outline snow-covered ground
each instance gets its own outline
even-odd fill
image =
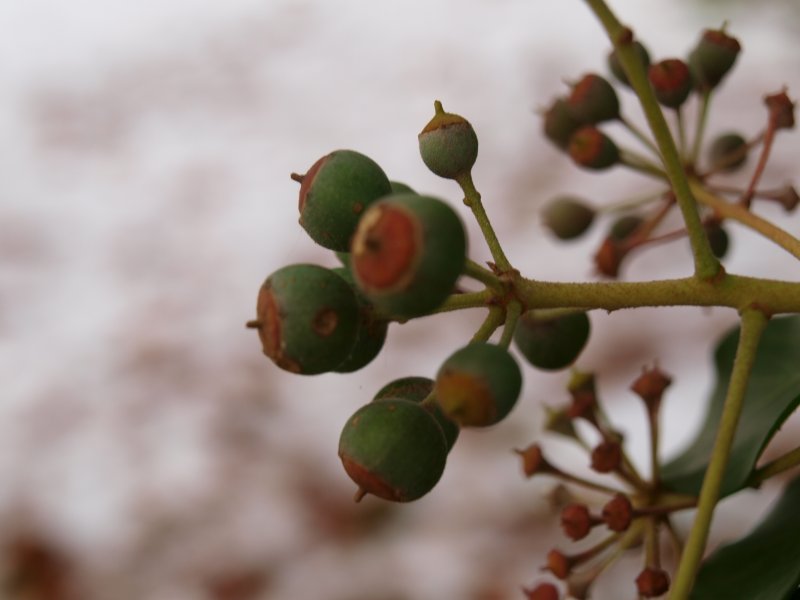
[[[546,495],[553,482],[524,481],[510,449],[535,440],[543,403],[563,402],[565,375],[527,371],[523,399],[510,420],[487,432],[464,432],[436,491],[414,505],[395,507],[367,499],[358,506],[335,454],[339,431],[347,417],[389,379],[408,374],[432,375],[448,353],[468,339],[481,317],[473,313],[425,319],[392,328],[385,351],[367,369],[349,376],[292,377],[273,367],[244,323],[253,316],[257,287],[270,272],[289,262],[336,263],[296,226],[296,184],[288,178],[334,148],[351,147],[374,157],[392,177],[460,204],[455,186],[428,173],[417,156],[416,134],[432,115],[434,99],[472,120],[482,143],[475,179],[509,256],[526,275],[561,280],[593,278],[590,257],[602,232],[571,246],[556,245],[541,229],[537,211],[556,192],[574,192],[601,202],[637,195],[649,182],[618,170],[599,175],[579,171],[543,140],[536,112],[584,72],[603,70],[608,43],[583,2],[416,0],[288,0],[123,2],[118,0],[6,0],[0,4],[0,524],[0,561],[7,571],[16,559],[53,575],[49,598],[164,600],[225,599],[425,600],[518,598],[520,585],[535,580],[547,549],[563,542]],[[613,416],[638,448],[645,449],[643,414],[626,388],[643,364],[656,360],[676,378],[666,404],[666,453],[688,441],[709,387],[710,341],[736,320],[731,311],[645,311],[593,315],[593,339],[578,366],[597,371]],[[618,0],[613,8],[641,34],[656,58],[685,55],[704,26],[717,26],[726,18],[746,49],[720,96],[708,129],[738,128],[754,134],[764,120],[761,96],[786,84],[795,96],[800,89],[798,20],[789,3],[761,3],[757,14],[686,2]],[[796,279],[796,262],[734,227],[735,240],[729,270]],[[679,242],[666,253],[645,252],[625,268],[629,280],[689,273],[689,251]],[[796,169],[797,135],[780,135],[765,179],[782,184]],[[631,595],[628,578],[604,582],[604,599]],[[723,513],[718,540],[748,526]],[[489,259],[475,225],[470,222],[472,258]],[[586,458],[554,442],[560,462],[584,465]],[[627,95],[624,109],[641,123],[633,98]],[[795,215],[783,224],[798,235],[800,223]]]

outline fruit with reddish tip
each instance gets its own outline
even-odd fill
[[[567,101],[570,110],[575,118],[580,122],[586,124],[594,124],[618,118],[620,107],[618,98],[612,85],[604,77],[591,73],[582,77],[573,87]]]
[[[280,269],[267,277],[258,294],[256,319],[247,325],[258,330],[264,353],[280,368],[295,373],[310,375],[331,371],[348,358],[355,344],[358,326],[358,305],[354,291],[341,277],[331,270],[313,264],[295,264]]]
[[[444,470],[447,454],[447,447],[442,430],[432,415],[419,404],[409,400],[388,398],[362,406],[346,423],[340,437],[338,454],[348,475],[359,487],[357,499],[368,493],[387,500],[399,502],[410,502],[427,494],[438,482]]]
[[[435,101],[435,115],[426,125],[418,136],[420,153],[424,163],[435,174],[444,178],[455,179],[470,172],[477,158],[478,152],[478,138],[471,124],[462,116],[445,112],[440,101]]]
[[[648,70],[648,77],[657,99],[663,106],[676,109],[684,103],[692,90],[693,84],[689,66],[683,61],[679,59],[667,59],[651,65]]]
[[[574,133],[570,139],[568,149],[569,155],[577,165],[594,170],[602,170],[610,167],[619,162],[620,156],[618,148],[611,138],[597,128],[590,125],[581,128]]]
[[[733,66],[741,50],[741,46],[737,39],[729,35],[723,30],[715,30],[707,29],[702,34],[700,39],[694,49],[690,53],[688,61],[695,84],[701,91],[708,91],[718,86],[723,79]]]
[[[561,149],[567,149],[571,136],[584,124],[574,116],[565,98],[557,98],[543,114],[543,130],[545,137]]]

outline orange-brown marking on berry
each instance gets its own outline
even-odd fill
[[[709,42],[736,52],[741,51],[741,46],[737,39],[727,35],[724,31],[718,30],[706,30],[703,35],[704,39]]]
[[[585,127],[577,132],[572,138],[570,142],[569,151],[574,160],[581,164],[592,164],[602,152],[604,144],[603,134],[598,129],[591,127]]]
[[[585,101],[586,98],[590,96],[594,89],[597,81],[597,76],[589,74],[583,77],[572,89],[569,99],[570,104],[579,104]]]
[[[354,202],[352,208],[354,214],[359,214],[364,210],[364,206],[363,203],[359,202]]]
[[[312,328],[317,335],[324,337],[331,335],[336,330],[338,323],[338,315],[335,310],[328,308],[321,308],[315,315],[312,322]]]
[[[496,415],[496,406],[490,390],[485,382],[468,374],[445,368],[436,379],[436,398],[445,413],[454,420],[463,425],[470,426],[480,426],[493,422]]]
[[[299,193],[299,210],[302,215],[302,213],[307,200],[307,195],[317,173],[330,156],[331,155],[326,155],[313,164],[306,174],[302,176],[301,185]]]
[[[401,208],[386,205],[376,207],[365,214],[353,240],[352,255],[352,265],[360,282],[367,290],[375,293],[399,291],[405,288],[412,279],[421,250],[422,243],[418,225],[413,216]]]
[[[280,367],[291,372],[300,373],[302,369],[299,363],[283,354],[283,345],[281,339],[280,307],[272,291],[271,286],[264,284],[260,290],[257,302],[257,310],[258,320],[251,323],[258,323],[258,331],[264,353]]]
[[[340,454],[340,458],[343,464],[345,470],[352,480],[358,484],[360,489],[365,493],[368,493],[387,500],[396,501],[404,501],[404,496],[401,491],[394,488],[388,484],[380,477],[352,459],[346,456]]]
[[[690,73],[688,67],[683,61],[676,59],[668,59],[656,64],[650,66],[648,73],[648,77],[654,88],[664,92],[682,89],[686,84],[690,77]]]

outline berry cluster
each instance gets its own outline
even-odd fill
[[[378,355],[385,341],[389,324],[445,310],[449,299],[456,307],[464,299],[505,312],[512,301],[502,280],[502,270],[492,263],[493,272],[467,260],[465,227],[455,210],[442,200],[417,193],[402,183],[391,181],[375,161],[353,150],[337,150],[319,159],[304,175],[292,175],[300,184],[299,200],[300,224],[315,242],[335,252],[344,266],[332,269],[310,264],[289,265],[271,274],[261,287],[257,302],[257,318],[247,324],[258,331],[264,352],[278,367],[297,374],[348,373],[364,367]],[[410,376],[389,383],[347,420],[340,437],[339,456],[348,475],[358,485],[357,500],[368,493],[387,500],[405,502],[421,497],[436,485],[461,427],[488,427],[504,419],[516,404],[522,387],[522,372],[507,348],[512,338],[530,363],[543,369],[561,369],[573,363],[589,337],[589,321],[585,312],[528,311],[498,344],[487,341],[495,327],[481,329],[469,343],[446,358],[434,379]],[[434,116],[418,136],[422,159],[433,173],[469,186],[478,150],[478,139],[470,123],[461,116],[449,113],[436,101]],[[487,284],[484,292],[463,293],[456,283],[465,274]]]
[[[705,30],[686,59],[668,58],[652,64],[649,53],[641,41],[631,41],[636,57],[646,72],[649,85],[659,103],[673,116],[683,166],[697,188],[694,195],[701,196],[703,189],[719,194],[736,196],[741,206],[748,210],[754,197],[780,203],[787,212],[793,210],[800,200],[794,188],[788,185],[774,190],[756,190],[776,130],[794,126],[793,105],[784,91],[764,98],[769,112],[767,127],[763,131],[749,138],[736,131],[726,131],[719,134],[706,145],[705,160],[700,160],[704,129],[712,92],[719,86],[733,66],[741,50],[740,43],[723,29]],[[553,101],[543,114],[543,132],[552,143],[567,153],[578,166],[599,171],[619,164],[666,182],[667,174],[661,166],[660,152],[652,140],[621,113],[618,95],[610,80],[590,72],[572,85],[570,93]],[[555,198],[545,208],[542,215],[545,226],[560,240],[575,240],[590,228],[598,212],[624,214],[612,221],[593,259],[599,274],[616,279],[624,259],[634,250],[680,238],[688,234],[685,228],[664,232],[656,232],[677,202],[669,186],[639,198],[614,205],[599,207],[579,197],[568,195]],[[726,216],[709,207],[703,215],[703,225],[714,255],[722,259],[728,251],[729,237],[723,225]],[[733,173],[745,165],[749,154],[760,144],[763,151],[747,188],[741,189],[716,183],[717,176]],[[623,147],[599,128],[600,124],[617,121],[641,142],[652,157]],[[699,100],[697,128],[692,146],[688,144],[684,117],[685,107],[693,92]],[[609,70],[624,88],[631,85],[618,59],[616,50],[607,57]],[[656,205],[648,213],[644,208],[655,201]]]
[[[587,549],[569,555],[556,548],[548,553],[545,569],[558,579],[565,581],[568,592],[573,598],[587,598],[591,587],[599,575],[612,566],[626,550],[645,544],[645,564],[635,581],[639,595],[647,598],[660,596],[669,590],[670,578],[666,570],[662,568],[659,533],[664,530],[679,547],[670,517],[673,512],[693,507],[697,499],[669,493],[659,483],[658,440],[660,406],[664,392],[671,383],[671,378],[658,368],[645,368],[630,388],[642,401],[646,411],[649,428],[653,470],[649,480],[641,476],[624,450],[622,434],[611,425],[598,397],[594,375],[575,371],[568,385],[571,403],[563,408],[551,408],[546,428],[549,432],[572,439],[588,452],[590,468],[598,473],[614,475],[628,490],[599,484],[563,470],[548,460],[538,442],[517,452],[522,460],[523,472],[528,477],[548,475],[605,495],[608,499],[598,513],[593,513],[585,503],[570,502],[563,507],[560,519],[565,535],[575,542],[587,538],[594,528],[605,528],[609,533]],[[544,582],[526,592],[531,599],[559,598],[556,585]],[[586,423],[599,440],[591,446],[579,431],[578,422]]]

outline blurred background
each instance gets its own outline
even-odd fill
[[[414,505],[392,506],[369,497],[357,505],[336,454],[339,432],[347,418],[389,380],[406,375],[433,376],[444,357],[469,338],[483,316],[474,310],[392,326],[384,352],[364,370],[350,375],[290,376],[263,358],[256,335],[243,324],[254,316],[256,292],[267,274],[292,262],[337,263],[296,225],[297,184],[288,178],[331,150],[350,147],[374,157],[391,177],[450,200],[469,224],[472,258],[482,263],[490,257],[453,184],[428,173],[418,156],[416,134],[433,114],[433,99],[472,121],[482,144],[474,177],[509,257],[524,274],[545,280],[595,279],[591,258],[603,234],[601,226],[576,244],[558,245],[540,224],[540,207],[557,193],[575,193],[602,204],[650,192],[652,182],[619,169],[594,175],[577,169],[541,137],[538,111],[587,71],[604,72],[608,41],[583,2],[415,0],[279,0],[123,2],[119,0],[6,0],[0,4],[0,572],[3,598],[35,600],[299,600],[502,600],[522,597],[520,587],[538,580],[548,549],[572,549],[558,529],[557,508],[564,497],[551,479],[526,481],[511,450],[541,439],[556,463],[587,471],[588,457],[541,433],[542,404],[565,404],[567,374],[527,370],[522,401],[507,421],[485,432],[463,431],[437,489]],[[628,387],[643,365],[656,361],[675,378],[665,402],[664,454],[674,453],[692,437],[711,385],[711,348],[737,318],[730,310],[669,309],[592,314],[593,337],[577,366],[598,372],[599,388],[614,421],[629,437],[642,470],[647,463],[644,413]],[[795,2],[615,1],[611,5],[645,42],[655,59],[686,55],[705,27],[719,27],[725,19],[745,49],[713,105],[709,134],[733,128],[752,136],[765,125],[762,96],[786,85],[794,98],[800,90],[800,13]],[[738,273],[795,279],[798,265],[789,256],[733,225],[733,245],[725,266]],[[689,275],[688,245],[681,241],[635,256],[622,270],[628,280]],[[715,523],[713,544],[740,535],[763,513],[773,488],[724,502]],[[797,176],[798,135],[779,134],[764,179],[773,188]],[[640,560],[631,556],[600,582],[595,598],[632,598]],[[799,218],[759,204],[758,211],[800,235]],[[625,113],[640,126],[644,122],[632,95],[621,91]]]

